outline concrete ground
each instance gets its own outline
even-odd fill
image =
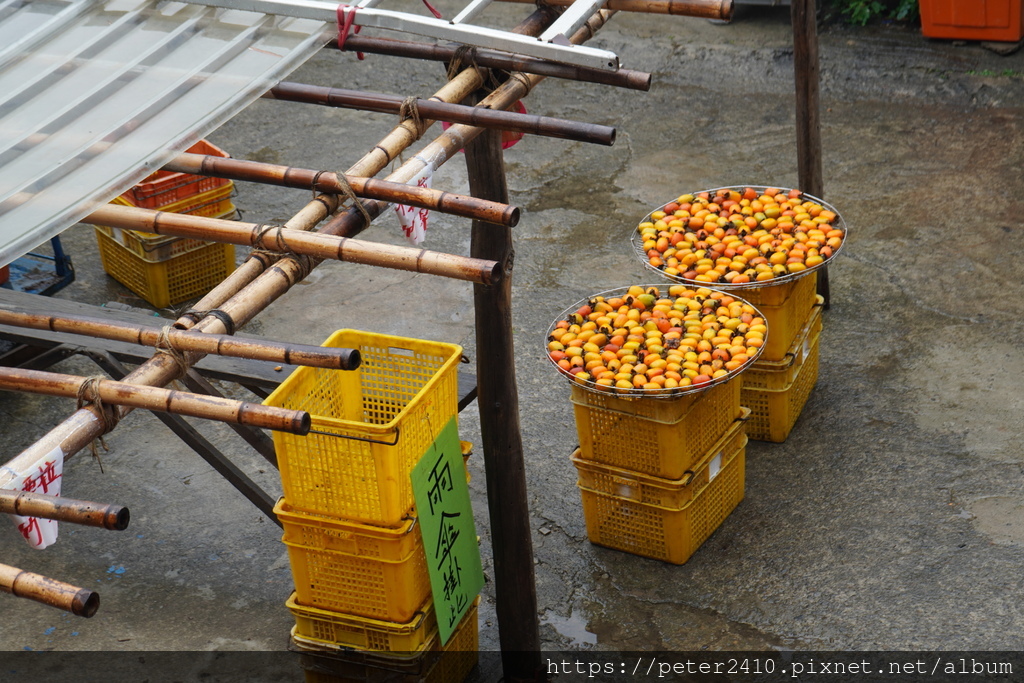
[[[618,14],[592,44],[616,51],[625,66],[654,73],[648,94],[570,82],[545,82],[525,102],[530,112],[616,126],[619,135],[613,148],[529,137],[506,153],[511,201],[523,209],[516,237],[513,323],[542,639],[545,650],[1019,650],[1024,648],[1021,564],[1024,560],[1022,409],[1024,282],[1021,275],[1024,124],[1024,52],[1001,56],[978,45],[928,40],[915,29],[895,26],[822,28],[820,39],[825,198],[840,210],[850,228],[848,244],[830,268],[831,306],[824,317],[818,382],[786,443],[751,442],[747,448],[745,500],[685,565],[676,566],[590,545],[569,454],[577,442],[568,388],[544,359],[543,335],[554,317],[571,302],[610,288],[656,280],[632,255],[628,235],[645,212],[685,191],[735,184],[796,185],[791,32],[786,8],[748,8],[734,23],[718,26],[702,19]],[[97,616],[87,621],[33,603],[1,596],[0,649],[115,651],[281,650],[293,619],[284,607],[292,582],[280,531],[150,415],[135,413],[107,437],[101,465],[85,451],[67,463],[64,495],[128,505],[134,516],[130,530],[119,533],[63,526],[58,545],[38,553],[0,527],[3,562],[98,590],[103,600]],[[257,318],[247,331],[297,342],[320,343],[335,329],[350,327],[458,343],[475,359],[469,284],[354,265],[327,263]],[[333,170],[348,168],[395,124],[395,117],[259,100],[209,138],[236,157]],[[369,55],[365,62],[325,50],[290,80],[426,97],[443,82],[443,67]],[[146,304],[101,272],[91,227],[75,226],[64,234],[79,277],[57,297],[90,303]],[[74,403],[5,393],[0,398],[6,462],[71,412]],[[301,191],[240,185],[235,201],[247,219],[279,223],[294,214],[309,196]],[[203,424],[202,430],[270,490],[278,490],[277,474],[224,427]],[[469,252],[469,221],[433,215],[425,247],[462,254]],[[492,568],[482,457],[469,459],[485,574]],[[486,585],[480,612],[480,648],[498,649],[493,582]],[[457,158],[439,170],[434,187],[468,193],[465,168]],[[397,220],[388,216],[363,236],[401,244]],[[460,416],[462,439],[480,443],[475,403]],[[57,369],[95,375],[87,360],[70,359]],[[529,6],[498,7],[507,27]]]

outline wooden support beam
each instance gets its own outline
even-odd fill
[[[262,431],[257,430],[241,424],[228,423],[228,426],[240,436],[273,466],[278,469],[276,454],[272,438]],[[194,370],[190,368],[181,379],[191,391],[220,398],[224,398],[223,394]]]
[[[791,0],[791,21],[793,31],[797,153],[799,188],[814,196],[824,200],[820,119],[820,74],[818,48],[816,0]],[[826,309],[830,306],[828,270],[827,266],[819,270],[817,282],[818,293],[823,296]]]
[[[471,255],[504,263],[506,277],[499,284],[474,286],[478,395],[493,557],[495,587],[504,679],[510,683],[546,680],[541,663],[533,553],[516,380],[512,323],[511,271],[514,255],[511,231],[474,222],[472,226]],[[499,132],[487,131],[473,139],[465,148],[470,187],[472,195],[497,200],[508,195]]]
[[[260,340],[239,339],[231,335],[210,334],[174,329],[164,329],[156,326],[125,323],[77,315],[47,311],[30,312],[6,305],[0,300],[0,325],[10,325],[32,329],[59,332],[176,350],[180,352],[193,352],[259,360],[284,364],[347,370],[355,370],[360,364],[360,355],[357,349],[334,349],[325,347]]]
[[[655,14],[701,17],[706,19],[729,20],[732,16],[734,0],[607,0],[603,7],[608,10]],[[572,4],[575,0],[545,0],[546,4],[556,6],[567,6]],[[535,0],[502,0],[506,2],[531,3]]]

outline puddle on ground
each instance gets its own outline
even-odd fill
[[[563,617],[548,609],[541,618],[541,625],[550,625],[560,635],[569,641],[568,645],[575,648],[592,646],[598,643],[598,636],[589,630],[586,618],[579,611],[574,611],[567,617]]]
[[[974,516],[973,523],[978,530],[988,536],[994,543],[1005,545],[1024,546],[1024,503],[1021,499],[1002,496],[994,496],[977,500],[969,506],[970,513]]]
[[[564,641],[564,647],[573,648],[630,651],[695,651],[699,650],[744,651],[788,650],[798,646],[795,641],[763,632],[752,626],[731,620],[712,610],[668,601],[653,601],[624,593],[619,587],[609,586],[591,592],[590,597],[576,602],[568,618],[548,609],[541,619],[542,625],[550,626]]]

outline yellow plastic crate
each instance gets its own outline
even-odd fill
[[[689,471],[677,481],[643,475],[631,470],[592,463],[582,459],[577,451],[572,454],[571,459],[577,471],[579,486],[592,491],[614,495],[622,499],[679,510],[693,500],[694,494],[703,489],[708,481],[701,481],[696,471]],[[725,459],[745,444],[747,439],[743,423],[749,418],[750,410],[745,408],[741,415],[714,446],[701,460],[702,464],[716,455]],[[709,469],[703,469],[700,475],[706,478],[709,474]],[[679,485],[679,481],[685,481],[687,485]]]
[[[412,509],[414,502],[409,473],[449,421],[458,414],[457,368],[463,353],[458,345],[342,329],[334,333],[323,345],[358,349],[363,360],[356,371],[343,371],[305,367],[297,369],[265,400],[263,404],[310,412],[313,432],[306,436],[273,432],[284,496],[293,509],[318,515],[328,515],[380,526],[397,527]]]
[[[745,288],[741,286],[737,286],[729,290],[753,305],[758,308],[763,305],[772,306],[780,306],[786,303],[795,294],[802,297],[807,297],[807,288],[816,289],[817,273],[813,271],[805,275],[782,283],[760,287]],[[809,285],[808,281],[814,281],[814,286]]]
[[[809,356],[812,345],[820,334],[823,326],[822,315],[824,299],[818,295],[817,301],[806,324],[792,345],[782,361],[756,362],[742,374],[743,389],[782,390],[789,386]],[[741,404],[743,395],[741,391]]]
[[[675,564],[684,564],[736,507],[744,496],[746,435],[742,433],[743,421],[738,421],[732,430],[740,430],[741,437],[737,439],[735,433],[725,435],[723,442],[732,446],[724,451],[712,449],[691,474],[674,481],[634,474],[636,479],[643,479],[643,486],[632,486],[626,493],[637,496],[636,491],[662,489],[655,497],[668,501],[684,501],[677,505],[667,506],[640,502],[611,491],[593,490],[578,482],[589,540],[594,544]],[[605,480],[614,483],[614,476]]]
[[[299,643],[308,647],[332,650],[351,649],[403,653],[410,655],[424,651],[430,639],[437,631],[437,622],[431,601],[426,602],[408,622],[392,622],[300,605],[294,592],[285,603],[296,622],[292,637]]]
[[[678,479],[717,442],[740,414],[740,382],[737,378],[697,394],[671,399],[638,398],[628,399],[590,391],[573,386],[571,395],[582,459],[668,479]]]
[[[103,270],[156,308],[161,308],[202,296],[215,287],[235,269],[234,244],[211,243],[161,261],[153,262],[146,260],[98,229],[96,233]]]
[[[479,646],[478,613],[479,597],[442,648],[438,635],[434,635],[422,651],[411,656],[396,653],[363,652],[354,650],[334,651],[324,650],[292,634],[291,649],[300,651],[300,664],[304,669],[306,683],[378,683],[383,680],[393,683],[458,683],[464,680],[477,663]]]
[[[208,241],[170,236],[98,225],[96,230],[105,234],[144,260],[151,262],[161,261],[209,245]],[[229,184],[173,203],[161,208],[163,211],[229,220],[237,218],[237,210],[231,199],[235,187],[229,180]],[[112,204],[127,206],[134,206],[127,193],[112,200]]]
[[[797,367],[795,376],[780,389],[763,389],[755,388],[744,383],[741,394],[741,402],[752,411],[747,427],[749,438],[756,440],[780,443],[785,441],[793,428],[817,380],[819,368],[819,345],[820,335],[815,335],[810,342],[809,349],[802,364]],[[786,370],[779,374],[788,374]]]
[[[808,319],[817,297],[816,290],[817,275],[813,272],[790,283],[762,288],[748,289],[736,289],[735,293],[755,306],[765,319],[769,331],[758,362],[783,360],[790,347]],[[779,292],[773,291],[776,287],[780,288]],[[784,296],[786,292],[781,290],[788,290],[788,296]]]
[[[407,520],[398,528],[377,527],[334,518],[305,514],[290,510],[282,498],[273,509],[284,528],[283,541],[287,546],[295,587],[297,602],[302,605],[396,622],[408,622],[430,595],[430,584],[421,534],[414,518]]]

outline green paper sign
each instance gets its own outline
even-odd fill
[[[484,583],[480,555],[456,421],[452,418],[412,471],[411,480],[425,552],[433,599],[442,644],[446,644],[455,629],[478,595]]]

